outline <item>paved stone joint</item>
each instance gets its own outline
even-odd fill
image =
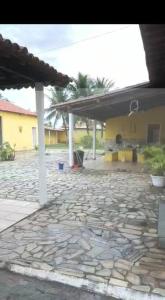
[[[158,200],[165,195],[162,190],[156,190],[150,187],[148,176],[143,174],[130,174],[123,172],[112,173],[105,171],[95,171],[85,170],[77,173],[71,172],[60,173],[55,170],[51,155],[47,158],[48,172],[48,184],[49,198],[53,202],[49,207],[38,212],[15,225],[11,228],[0,234],[0,260],[44,270],[61,272],[63,274],[124,287],[128,287],[146,293],[150,292],[165,296],[165,251],[158,248],[157,232]],[[31,196],[35,195],[35,179],[35,157],[28,165],[26,159],[22,164],[20,179],[24,183],[25,172],[31,176],[28,185],[32,188]],[[16,191],[14,195],[18,199],[25,189],[17,182],[15,188],[16,176],[13,184],[9,179],[4,182],[10,182],[10,189]],[[27,188],[27,196],[29,191]]]

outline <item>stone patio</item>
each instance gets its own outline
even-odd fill
[[[0,234],[0,260],[8,265],[15,265],[63,275],[96,283],[100,283],[107,287],[112,296],[111,289],[116,286],[126,291],[139,291],[142,298],[121,298],[124,299],[143,299],[143,294],[165,297],[165,250],[159,249],[157,236],[158,200],[164,196],[164,190],[151,187],[149,178],[147,174],[85,169],[80,172],[70,172],[67,167],[63,173],[57,172],[57,163],[60,159],[65,161],[67,157],[65,153],[47,155],[47,164],[48,190],[50,205],[11,227]],[[4,178],[0,184],[0,198],[4,197],[19,200],[29,200],[36,201],[38,196],[37,173],[37,164],[36,153],[29,156],[22,155],[15,162],[1,163],[0,176]]]

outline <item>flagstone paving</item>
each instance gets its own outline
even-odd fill
[[[100,282],[128,288],[147,293],[151,292],[165,297],[165,250],[159,249],[157,236],[158,202],[160,198],[165,196],[164,190],[151,187],[149,178],[147,174],[136,174],[124,172],[95,171],[85,169],[80,172],[70,172],[66,168],[66,172],[60,173],[56,170],[53,156],[47,156],[48,174],[48,186],[49,198],[52,202],[48,207],[39,211],[0,234],[0,261],[17,264],[47,271],[54,271],[71,276],[88,279],[94,282]],[[15,180],[8,179],[4,182],[10,182],[11,196],[21,200],[25,189],[25,200],[29,197],[37,195],[35,166],[37,157],[33,156],[28,160],[20,160],[21,170],[17,173],[17,167],[11,167],[11,171]],[[19,182],[26,184],[19,188]],[[27,177],[31,178],[27,184],[26,180]],[[16,179],[15,172],[21,181]],[[0,195],[5,191],[0,191]]]

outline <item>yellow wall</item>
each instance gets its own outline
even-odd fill
[[[45,129],[45,142],[48,146],[50,144],[63,143],[67,143],[68,137],[66,137],[65,131],[50,131],[51,133],[50,143],[49,140],[49,130],[47,129]],[[82,137],[86,136],[87,134],[87,133],[86,129],[74,129],[74,142],[76,143],[80,143]],[[102,139],[101,138],[101,131],[98,131],[97,129],[96,135],[98,140]],[[105,137],[105,130],[103,134],[103,140]],[[92,131],[91,129],[89,134],[92,136]]]
[[[29,150],[33,149],[32,134],[32,127],[36,127],[36,133],[37,131],[37,117],[33,116],[17,114],[16,113],[4,112],[0,112],[0,116],[2,120],[2,136],[3,142],[9,142],[12,147],[16,144],[15,149],[16,150]],[[22,132],[18,131],[20,126],[22,126]]]
[[[58,142],[58,131],[51,130],[47,129],[45,129],[45,143],[46,145],[50,145],[57,144]]]
[[[147,133],[148,125],[151,124],[160,124],[160,141],[161,143],[165,143],[165,106],[161,106],[153,109],[151,109],[145,112],[140,112],[131,116],[132,117],[124,116],[108,119],[106,122],[106,129],[105,138],[106,142],[115,140],[117,134],[121,134],[123,139],[129,142],[134,141],[138,143],[138,142],[145,143],[147,142]]]
[[[85,129],[74,129],[74,142],[76,143],[80,143],[82,137],[86,136],[87,134],[88,136],[87,130]],[[103,133],[103,139],[101,136],[101,131],[99,130],[96,131],[96,136],[98,140],[104,139],[105,137],[105,130]],[[93,131],[91,129],[89,132],[89,136],[90,134],[91,136],[93,135]]]
[[[58,143],[66,143],[67,141],[67,139],[65,131],[59,131],[58,134]]]
[[[60,131],[45,129],[45,144],[47,145],[51,145],[59,143],[66,143],[66,136],[64,131]],[[49,135],[49,130],[50,132],[50,138]]]
[[[51,131],[50,142],[49,141],[49,130],[47,129],[45,129],[45,142],[48,146],[50,144],[63,143],[67,143],[68,137],[66,137],[65,131]],[[87,134],[87,133],[86,129],[74,129],[74,142],[76,143],[80,143],[82,137],[86,136]],[[96,135],[98,140],[102,139],[101,138],[101,131],[98,131],[97,129]],[[92,130],[90,130],[89,134],[92,136]],[[105,137],[105,130],[103,134],[103,140]]]

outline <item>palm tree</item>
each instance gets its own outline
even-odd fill
[[[94,81],[87,75],[79,72],[77,78],[72,80],[74,81],[68,85],[68,88],[71,94],[70,100],[71,99],[75,99],[89,96],[93,94],[93,89]],[[89,128],[90,124],[89,120],[85,117],[80,117],[76,116],[75,123],[79,121],[81,121],[85,123],[86,125],[88,135],[89,133]]]
[[[80,72],[79,71],[77,78],[78,79],[73,79],[73,82],[68,85],[68,89],[71,91],[71,95],[72,99],[76,99],[82,97],[86,97],[92,95],[92,89],[94,82],[89,76]]]
[[[48,121],[54,120],[53,126],[54,128],[58,121],[62,119],[63,125],[63,126],[65,129],[66,136],[67,136],[68,120],[68,114],[64,112],[57,111],[55,107],[55,105],[66,101],[68,100],[68,93],[66,88],[55,87],[48,90],[51,92],[51,96],[45,95],[49,98],[50,102],[50,107],[44,110],[47,114],[46,119]]]
[[[95,81],[93,86],[94,92],[94,94],[108,93],[111,87],[112,88],[114,86],[114,82],[111,80],[109,80],[103,77],[104,78],[101,78],[97,77],[96,81]],[[104,131],[105,126],[104,122],[99,122],[101,126],[101,137],[103,137],[103,129]]]
[[[108,92],[110,89],[114,84],[114,82],[104,78],[99,78],[98,76],[96,80],[91,79],[88,75],[79,72],[77,78],[72,81],[66,88],[55,87],[50,89],[51,93],[51,96],[46,96],[49,98],[50,102],[50,107],[44,111],[48,113],[46,117],[46,120],[50,121],[50,120],[54,119],[54,128],[58,121],[62,119],[63,125],[65,129],[66,134],[67,136],[68,121],[69,123],[68,113],[61,112],[56,110],[55,105],[66,101],[89,96],[96,94]],[[74,125],[78,122],[82,121],[81,122],[86,124],[87,132],[89,135],[89,128],[91,124],[90,120],[88,118],[84,117],[75,116],[74,119]],[[102,130],[101,133],[102,138],[103,136],[104,123],[100,122]]]
[[[93,85],[95,95],[96,94],[105,93],[109,92],[110,88],[112,88],[114,86],[114,82],[111,80],[109,80],[103,77],[104,78],[100,78],[98,76],[95,82],[94,83],[94,87]]]

